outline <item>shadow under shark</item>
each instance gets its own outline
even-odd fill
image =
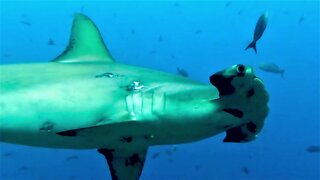
[[[116,63],[110,55],[95,24],[87,17],[81,14],[76,14],[74,19],[69,43],[65,51],[55,59],[48,63],[17,64],[0,66],[0,141],[10,143],[55,148],[86,149],[98,149],[99,153],[103,154],[108,163],[112,179],[139,179],[145,160],[148,146],[157,145],[186,143],[204,139],[226,131],[224,142],[245,142],[253,140],[261,130],[265,119],[268,113],[268,95],[261,80],[255,76],[251,67],[240,65],[236,65],[214,74],[210,78],[211,85],[199,83],[180,76],[143,68]]]

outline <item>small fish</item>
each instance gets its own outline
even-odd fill
[[[79,159],[79,156],[77,155],[73,155],[66,157],[65,161],[66,160],[67,161],[75,160]]]
[[[250,169],[249,171],[248,167],[242,167],[242,169],[241,169],[243,173],[247,174],[246,175],[250,174]]]
[[[225,7],[229,7],[231,5],[231,1],[229,1],[225,3]]]
[[[48,45],[52,45],[51,46],[55,45],[55,43],[53,39],[49,38],[48,43]]]
[[[287,8],[285,11],[284,9],[282,13],[285,15],[289,15],[290,13],[290,12]]]
[[[189,76],[188,72],[184,69],[177,67],[176,69],[178,74],[184,77],[188,77]]]
[[[152,155],[152,159],[155,159],[159,157],[161,153],[162,152],[157,152]]]
[[[259,69],[263,70],[264,71],[274,73],[279,74],[283,77],[281,78],[284,78],[284,70],[279,68],[276,64],[272,63],[264,63],[259,65]]]
[[[196,36],[197,35],[202,33],[202,31],[203,30],[199,29],[195,31]]]
[[[304,22],[305,19],[304,16],[302,16],[298,19],[300,20],[298,21],[300,25],[303,21]]]
[[[159,35],[158,40],[158,42],[162,42],[163,40],[163,39],[162,35]]]
[[[256,43],[262,36],[267,26],[268,20],[268,15],[269,14],[265,13],[261,15],[256,24],[254,34],[253,41],[244,49],[246,50],[250,48],[253,48],[256,54],[257,54]]]
[[[155,50],[150,50],[149,53],[151,55],[156,54],[158,52]]]
[[[177,151],[177,146],[175,145],[174,144],[171,148],[166,150],[166,153],[167,155],[171,155]]]
[[[27,14],[23,14],[22,13],[21,18],[28,18],[28,15]]]
[[[80,12],[83,13],[85,12],[85,7],[83,6],[81,6]]]
[[[131,28],[130,31],[131,35],[134,35],[135,33],[135,29]]]
[[[21,171],[29,171],[30,169],[28,166],[24,165],[22,166],[21,166],[16,170]]]
[[[173,163],[174,161],[174,159],[170,158],[169,158],[166,160],[170,163]]]
[[[201,166],[202,165],[198,165],[198,164],[194,166],[194,170],[197,172],[200,170]]]
[[[24,21],[20,21],[20,23],[26,26],[32,26],[32,24],[30,22],[26,21],[22,20]]]
[[[6,157],[12,156],[14,153],[12,152],[5,152],[1,154],[1,156]]]
[[[10,56],[10,54],[6,53],[2,54],[2,57],[7,58],[11,57]]]
[[[308,152],[315,153],[320,153],[320,146],[312,145],[306,148],[307,153]]]
[[[174,2],[173,6],[177,7],[181,5],[180,4],[179,2]]]

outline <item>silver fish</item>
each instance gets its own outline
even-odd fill
[[[177,73],[180,75],[184,77],[188,77],[189,75],[189,73],[184,69],[177,67],[176,70],[177,68]]]
[[[268,20],[268,15],[269,14],[265,13],[261,15],[256,24],[254,34],[253,41],[244,49],[246,50],[250,48],[253,48],[256,54],[257,54],[256,43],[261,37],[263,34],[267,26]]]
[[[281,78],[284,78],[284,70],[279,68],[280,67],[273,63],[264,63],[259,65],[259,69],[263,70],[264,71],[274,73],[279,74],[283,77]]]

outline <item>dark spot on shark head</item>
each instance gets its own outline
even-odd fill
[[[246,138],[247,138],[247,134],[243,133],[241,127],[239,126],[237,127],[235,127],[228,130],[225,132],[227,133],[225,138],[224,138],[223,142],[238,142],[236,143],[247,141]]]
[[[247,93],[247,97],[249,98],[253,96],[255,92],[253,88],[251,88]]]
[[[128,166],[135,166],[135,164],[139,163],[143,163],[139,157],[140,156],[136,153],[134,154],[125,161],[125,165]]]
[[[238,118],[242,118],[243,116],[243,112],[237,109],[221,109],[224,111]]]
[[[234,93],[235,92],[235,88],[231,83],[235,76],[226,77],[222,75],[218,74],[213,74],[215,75],[210,76],[210,80],[211,84],[217,88],[219,92],[220,95],[222,96],[226,95],[230,95]]]
[[[256,126],[257,128],[256,124],[252,123],[254,122],[250,122],[246,124],[246,126],[248,130],[249,131],[253,133],[257,132],[256,131]]]
[[[132,142],[133,138],[129,136],[130,137],[122,137],[121,140],[123,142],[127,142],[128,143]]]
[[[68,136],[73,137],[77,135],[77,134],[76,130],[67,130],[69,131],[64,131],[56,133],[57,134],[63,136]]]

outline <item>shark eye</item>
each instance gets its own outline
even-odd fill
[[[237,72],[240,74],[244,74],[245,72],[245,66],[241,64],[238,64],[236,68]]]

